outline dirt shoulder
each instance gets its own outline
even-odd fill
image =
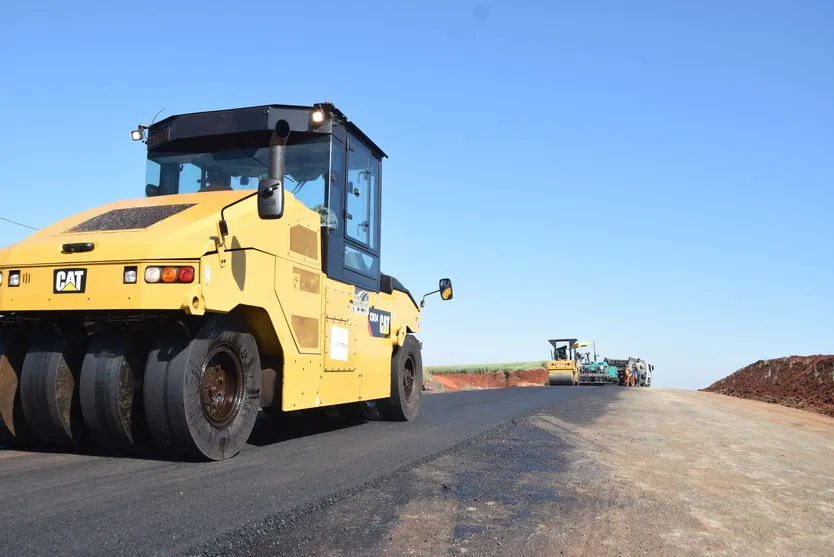
[[[431,376],[431,381],[426,384],[425,390],[434,392],[459,390],[476,389],[504,388],[530,386],[542,386],[548,383],[548,372],[544,369],[531,369],[519,371],[504,371],[485,373],[453,373],[435,374]]]
[[[834,444],[834,419],[784,407],[708,393],[654,389],[610,389],[565,402],[498,429],[487,436],[309,515],[267,529],[262,528],[230,552],[247,556],[298,553],[314,555],[670,555],[828,555],[834,544],[834,482],[830,470]]]

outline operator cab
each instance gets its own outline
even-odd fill
[[[270,161],[270,141],[276,123],[284,119],[291,128],[284,151],[284,189],[307,207],[321,215],[323,270],[329,277],[375,291],[391,289],[392,278],[380,274],[380,248],[381,160],[387,155],[332,104],[324,103],[311,106],[271,105],[173,116],[149,127],[141,126],[131,134],[135,140],[145,139],[148,147],[145,194],[149,197],[233,190],[257,190],[260,180],[268,178]]]
[[[552,355],[552,359],[556,361],[571,361],[575,359],[575,351],[577,339],[550,339],[549,342],[553,347]]]

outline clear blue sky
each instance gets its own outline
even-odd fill
[[[445,304],[433,298],[424,313],[424,362],[435,365],[539,359],[548,356],[548,338],[567,335],[596,341],[600,353],[613,357],[640,356],[656,364],[656,386],[699,388],[757,359],[834,351],[834,2],[740,0],[693,2],[640,1],[344,2],[10,2],[0,21],[0,167],[3,171],[0,216],[39,226],[109,200],[144,195],[143,147],[130,141],[128,131],[165,107],[163,115],[259,104],[333,101],[389,154],[383,170],[383,268],[418,293],[432,289],[441,275],[454,279],[456,300]],[[2,244],[20,240],[28,231],[0,221]]]

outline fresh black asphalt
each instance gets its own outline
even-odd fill
[[[363,488],[401,473],[426,460],[470,444],[516,418],[581,397],[597,397],[612,389],[531,387],[425,395],[419,418],[409,423],[374,421],[348,427],[339,420],[297,419],[284,427],[267,416],[261,416],[249,443],[238,456],[223,462],[197,463],[71,453],[0,451],[0,555],[149,555],[210,552],[214,539],[221,543],[232,535],[257,534],[257,524],[278,524],[343,499]]]

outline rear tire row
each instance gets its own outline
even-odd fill
[[[261,374],[260,358],[254,338],[235,318],[225,315],[207,318],[195,335],[188,335],[184,329],[168,329],[149,345],[137,334],[126,332],[106,332],[93,336],[89,342],[84,336],[41,337],[27,347],[24,339],[12,336],[0,337],[0,444],[25,447],[40,443],[81,448],[90,441],[107,450],[115,449],[131,453],[144,453],[156,446],[167,456],[176,458],[220,460],[234,456],[244,445],[252,431],[260,404]]]
[[[102,332],[88,340],[84,335],[40,337],[28,346],[23,338],[0,335],[0,445],[24,447],[40,444],[83,448],[90,442],[105,450],[141,454],[160,449],[165,456],[182,459],[223,460],[238,453],[251,435],[261,403],[261,361],[255,340],[240,321],[229,315],[207,317],[194,335],[176,327],[163,330],[156,340],[148,344],[141,334],[114,331]],[[391,396],[386,399],[353,403],[328,409],[340,413],[350,423],[359,423],[378,416],[394,421],[410,421],[416,417],[420,404],[423,380],[420,343],[409,334],[402,346],[394,349],[391,364]],[[277,408],[264,408],[270,416],[283,414]]]

